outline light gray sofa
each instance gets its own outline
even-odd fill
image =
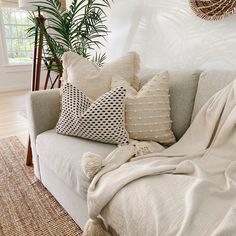
[[[89,185],[89,181],[82,172],[80,165],[80,159],[85,152],[95,152],[105,157],[117,146],[100,143],[78,138],[60,135],[56,133],[54,129],[60,113],[60,95],[59,90],[49,90],[47,91],[40,91],[31,93],[27,95],[27,110],[29,121],[30,134],[33,153],[33,159],[35,175],[43,184],[47,188],[82,229],[88,218],[86,199],[86,192]],[[192,120],[205,102],[217,91],[224,87],[236,77],[236,72],[217,71],[201,72],[185,71],[172,71],[170,74],[170,86],[171,114],[173,122],[173,130],[177,139],[181,138],[189,126]],[[157,72],[154,70],[147,70],[141,74],[142,85]]]

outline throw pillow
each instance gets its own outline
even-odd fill
[[[111,80],[114,75],[119,75],[123,77],[129,84],[138,89],[139,85],[139,81],[137,75],[139,71],[139,57],[137,53],[131,52],[112,63],[106,64],[100,68],[94,63],[86,59],[75,53],[71,52],[67,52],[62,56],[64,72],[63,73],[63,79],[64,83],[68,82],[74,85],[82,91],[86,95],[93,100],[95,100],[100,96],[106,92],[110,91],[110,86]]]
[[[162,144],[172,144],[176,141],[173,133],[171,127],[172,122],[170,116],[169,88],[169,79],[168,72],[164,72],[155,76],[144,85],[139,92],[135,91],[123,78],[116,76],[112,78],[111,87],[113,89],[121,85],[127,90],[126,107],[126,129],[129,133],[129,137],[137,140],[156,141]]]
[[[128,134],[126,131],[124,123],[124,105],[125,101],[126,91],[123,87],[118,87],[106,93],[100,97],[92,104],[87,96],[73,85],[67,83],[64,87],[62,93],[62,109],[59,120],[57,124],[56,129],[57,133],[67,135],[76,136],[92,140],[106,143],[119,144],[127,144],[129,139]]]

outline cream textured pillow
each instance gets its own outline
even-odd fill
[[[139,57],[137,53],[131,52],[112,63],[106,64],[100,68],[94,63],[86,59],[75,53],[71,52],[67,52],[62,56],[64,70],[63,75],[63,81],[64,83],[68,82],[74,85],[82,91],[86,95],[93,100],[95,100],[100,96],[110,90],[110,86],[111,80],[114,75],[118,75],[123,77],[127,82],[135,88],[138,89],[139,85],[139,81],[137,75],[139,71]]]
[[[164,72],[155,76],[143,86],[139,92],[135,91],[122,77],[116,76],[112,78],[111,87],[112,89],[116,87],[122,86],[127,90],[126,107],[126,130],[128,131],[130,138],[138,140],[156,141],[162,144],[172,144],[176,141],[173,133],[171,127],[172,122],[170,118],[169,86],[169,79],[168,72]]]
[[[127,144],[129,140],[128,134],[125,128],[124,119],[124,111],[126,91],[123,87],[118,87],[106,93],[100,97],[91,105],[89,98],[82,93],[81,91],[71,84],[67,83],[63,88],[62,97],[62,109],[59,120],[56,127],[56,132],[61,134],[81,137],[87,139],[93,140],[106,143],[119,144]]]

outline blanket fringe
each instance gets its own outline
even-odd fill
[[[92,153],[89,152],[84,154],[81,160],[81,167],[86,176],[90,179],[92,179],[96,174],[97,173],[101,170],[104,165],[104,158],[103,158],[99,155]]]
[[[109,154],[107,158],[104,158],[99,155],[92,153],[89,152],[84,154],[81,160],[81,167],[86,176],[91,180],[93,179],[93,178],[103,167],[112,162],[109,157],[111,156]],[[129,146],[133,146],[134,148],[134,156],[136,157],[144,155],[155,152],[160,152],[164,150],[163,146],[155,142],[142,142],[134,140],[131,140]],[[118,147],[122,150],[122,146]]]
[[[148,154],[154,151],[153,148],[150,143],[146,142],[137,142],[135,145],[135,155],[136,157],[139,156]]]
[[[98,219],[92,219],[88,220],[88,221],[85,226],[84,231],[82,235],[83,236],[111,236],[111,235],[105,228],[103,221],[101,219],[97,218]]]

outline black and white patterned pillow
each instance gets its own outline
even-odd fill
[[[119,144],[127,144],[129,139],[128,134],[125,128],[124,112],[126,91],[123,87],[118,87],[106,93],[100,97],[92,104],[87,96],[74,86],[68,83],[63,87],[62,98],[62,108],[60,117],[56,127],[56,132],[60,134],[75,136],[106,143]]]

